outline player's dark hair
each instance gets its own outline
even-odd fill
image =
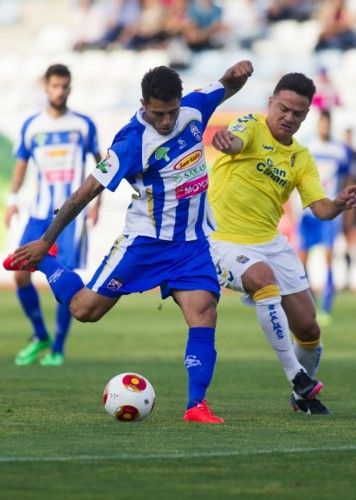
[[[312,80],[301,73],[290,73],[285,75],[280,79],[275,88],[273,94],[274,95],[278,94],[281,90],[289,90],[308,98],[309,102],[311,102],[315,93],[316,88]]]
[[[50,66],[49,66],[44,76],[44,78],[47,82],[49,80],[51,76],[55,75],[56,76],[67,77],[71,80],[71,73],[67,66],[66,66],[62,64],[54,64]]]
[[[166,102],[170,101],[176,98],[181,98],[183,89],[180,77],[176,71],[165,66],[159,66],[148,71],[144,76],[141,83],[143,101],[148,102],[151,97]]]

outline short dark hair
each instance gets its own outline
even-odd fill
[[[166,66],[159,66],[148,71],[144,76],[141,82],[142,96],[145,102],[148,102],[151,97],[167,102],[177,98],[181,98],[183,89],[180,77],[176,71]]]
[[[54,64],[50,66],[49,66],[44,76],[44,77],[47,82],[50,78],[50,77],[54,75],[63,77],[67,77],[71,80],[71,73],[67,66],[66,66],[62,64]]]
[[[316,88],[313,81],[301,73],[288,73],[281,78],[277,84],[273,92],[273,96],[277,94],[283,90],[289,90],[294,92],[300,95],[307,97],[310,104],[316,91]]]

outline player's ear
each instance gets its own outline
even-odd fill
[[[143,98],[141,98],[140,101],[143,107],[144,105],[145,107],[145,102]]]

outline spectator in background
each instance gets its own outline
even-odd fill
[[[346,215],[346,211],[344,214],[344,231],[347,243],[347,263],[349,282],[349,287],[354,291],[356,291],[356,209],[352,209]],[[356,150],[353,144],[353,131],[350,127],[344,130],[344,136],[343,140],[347,153],[350,164],[350,182],[356,182]]]
[[[318,318],[321,325],[326,326],[330,323],[332,306],[335,293],[335,289],[332,266],[334,242],[337,236],[342,230],[342,215],[332,220],[319,220],[308,207],[303,213],[299,226],[300,246],[300,258],[305,268],[307,268],[309,252],[316,245],[322,245],[325,249],[325,256],[327,273],[324,287],[321,294]],[[318,125],[318,137],[308,145],[309,149],[315,160],[317,165],[322,184],[329,198],[334,199],[341,188],[346,184],[346,180],[349,175],[350,166],[348,160],[346,149],[344,145],[331,140],[331,116],[329,111],[321,110]]]
[[[103,36],[106,24],[106,13],[103,5],[96,2],[96,0],[79,0],[73,10],[72,27],[74,36],[73,49],[80,51],[94,46],[99,39]]]
[[[74,50],[99,49],[105,49],[114,43],[125,45],[131,39],[132,27],[136,26],[141,14],[141,0],[111,0],[104,6],[94,0],[81,0],[79,7],[76,13],[76,31],[80,34],[73,46]]]
[[[316,80],[316,89],[317,89],[312,102],[312,105],[320,109],[320,110],[324,109],[331,110],[333,107],[341,105],[341,101],[338,93],[328,73],[327,69],[322,67],[319,71]]]
[[[320,5],[318,16],[321,25],[321,29],[316,47],[315,48],[316,51],[328,49],[338,49],[343,51],[356,47],[355,15],[350,10],[346,1],[344,0],[324,0]]]
[[[138,50],[150,47],[159,47],[163,45],[167,38],[164,27],[167,14],[167,9],[161,0],[141,0],[141,11],[135,23],[131,24],[125,31],[119,39],[122,46],[126,48]]]
[[[222,8],[217,5],[214,0],[191,0],[190,4],[188,7],[188,20],[184,29],[184,37],[190,49],[195,51],[207,49],[219,48],[223,46],[229,28],[222,22]]]
[[[223,12],[223,21],[229,28],[231,34],[231,38],[241,46],[241,47],[249,50],[254,42],[259,39],[265,37],[266,29],[265,8],[260,3],[255,0],[233,0]]]
[[[269,22],[276,22],[286,20],[294,20],[302,22],[307,20],[311,18],[314,12],[315,8],[315,2],[308,0],[272,0],[266,12],[267,18]]]

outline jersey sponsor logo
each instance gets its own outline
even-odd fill
[[[185,183],[179,186],[175,189],[177,199],[183,199],[190,198],[194,196],[198,195],[204,192],[208,189],[208,177],[206,173],[203,177]]]
[[[261,162],[257,163],[256,167],[257,171],[258,171],[269,177],[276,183],[282,187],[286,188],[288,184],[288,180],[286,178],[286,171],[274,167],[273,161],[268,158],[266,162]]]
[[[199,129],[196,123],[192,122],[190,125],[190,130],[192,134],[196,140],[196,141],[200,142],[202,139],[202,137]]]
[[[180,170],[185,169],[191,167],[197,163],[200,160],[202,156],[202,150],[198,150],[191,153],[183,158],[175,165],[173,166],[174,170]]]
[[[243,255],[241,255],[236,258],[236,261],[243,264],[249,261],[250,259],[247,257]]]
[[[60,183],[69,183],[73,181],[74,177],[74,169],[62,169],[58,170],[52,170],[48,171],[45,173],[45,177],[47,181],[49,184]]]
[[[205,163],[203,164],[198,166],[190,169],[191,170],[185,171],[184,171],[173,176],[173,179],[176,185],[180,184],[186,181],[194,179],[198,177],[202,174],[206,172],[206,167]]]
[[[166,162],[170,161],[170,159],[167,153],[169,152],[170,148],[166,147],[159,147],[155,152],[155,159],[158,160],[164,159]]]
[[[48,150],[46,154],[47,154],[47,156],[51,158],[62,157],[68,155],[68,148],[56,148],[54,149]]]
[[[114,279],[111,279],[107,286],[108,289],[114,291],[118,290],[122,285],[122,284],[119,280],[112,278]]]

